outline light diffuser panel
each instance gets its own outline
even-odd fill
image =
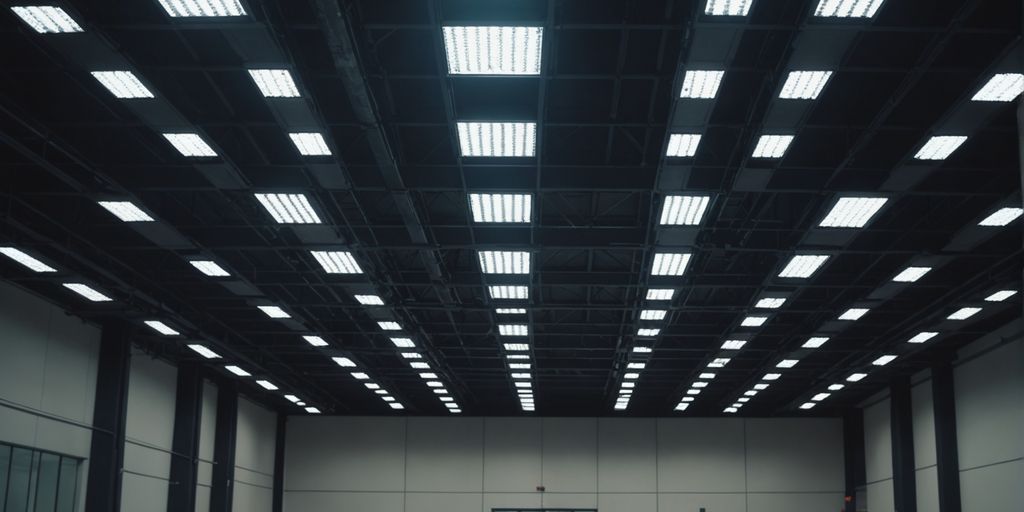
[[[355,295],[354,297],[360,304],[364,305],[368,305],[375,306],[384,305],[383,301],[380,296],[374,295]]]
[[[83,32],[82,27],[64,10],[58,6],[46,5],[39,6],[11,6],[12,11],[35,31],[42,34],[57,33],[72,33]]]
[[[779,297],[766,297],[758,300],[759,301],[755,304],[755,308],[760,309],[777,309],[783,306],[787,299]]]
[[[38,273],[51,273],[58,271],[50,266],[24,252],[13,247],[0,247],[0,253],[31,270]]]
[[[291,315],[286,312],[281,308],[277,306],[270,306],[265,305],[261,306],[257,306],[260,310],[270,318],[279,319],[284,319],[291,318]]]
[[[378,324],[382,330],[389,331],[397,331],[403,329],[399,323],[392,321],[377,321]]]
[[[303,339],[312,346],[317,347],[321,347],[330,345],[320,336],[312,335],[304,335]]]
[[[356,365],[350,358],[346,357],[333,357],[332,359],[338,366],[343,367],[351,368],[352,367],[356,367]]]
[[[915,282],[932,270],[932,267],[911,266],[905,269],[893,278],[893,281],[898,282],[905,282],[903,283]]]
[[[524,308],[496,308],[495,313],[501,315],[523,315],[527,313],[527,310]]]
[[[926,342],[938,336],[939,332],[920,332],[909,339],[907,343],[917,344],[921,344]]]
[[[779,368],[791,368],[797,365],[800,360],[792,359],[785,359],[781,361],[775,365]]]
[[[530,253],[523,251],[478,251],[478,257],[483,273],[488,274],[530,274]]]
[[[207,276],[212,277],[226,277],[230,275],[228,272],[215,262],[210,260],[190,260],[189,263],[195,268]]]
[[[858,320],[866,314],[870,310],[863,308],[850,308],[838,317],[839,320],[848,321],[854,321]]]
[[[667,310],[642,310],[640,314],[640,320],[663,320],[667,314]]]
[[[854,373],[849,376],[845,379],[849,382],[859,382],[859,381],[864,379],[867,375],[866,373]]]
[[[656,253],[654,256],[651,274],[654,276],[679,276],[683,275],[691,258],[691,253]]]
[[[453,75],[463,74],[474,75],[540,75],[543,27],[518,26],[443,26],[442,31],[444,40],[449,73]]]
[[[762,135],[759,139],[752,154],[752,158],[782,158],[785,154],[787,150],[794,138],[794,135]]]
[[[660,333],[660,329],[652,328],[639,328],[637,332],[637,336],[642,337],[652,337],[656,336]]]
[[[222,357],[212,350],[200,344],[189,344],[188,347],[189,348],[203,357],[207,359],[218,359]]]
[[[528,287],[524,286],[494,285],[496,286],[488,286],[489,293],[492,299],[529,299],[529,291]]]
[[[882,4],[884,0],[820,0],[815,10],[815,16],[822,17],[853,18],[868,18],[873,17]]]
[[[646,296],[646,300],[653,301],[669,301],[673,298],[675,290],[673,289],[648,289]]]
[[[271,98],[292,98],[301,96],[299,92],[290,71],[286,69],[250,69],[248,72],[264,97]]]
[[[743,319],[740,326],[747,327],[758,327],[763,326],[768,319],[768,317],[762,316],[748,316]]]
[[[965,320],[971,317],[980,312],[983,308],[973,307],[965,307],[951,314],[946,318],[949,320],[954,320],[958,321]]]
[[[364,272],[354,258],[351,252],[345,251],[309,251],[314,258],[322,267],[327,274],[361,274]]]
[[[895,355],[883,355],[872,362],[873,365],[878,366],[883,366],[888,364],[896,359],[898,357]]]
[[[470,193],[469,200],[474,221],[484,223],[530,223],[532,213],[532,194],[527,194]]]
[[[500,335],[505,336],[527,336],[529,333],[528,326],[524,324],[502,324],[498,326]]]
[[[698,196],[668,195],[665,200],[662,208],[659,225],[699,225],[705,213],[710,202],[710,196]]]
[[[255,197],[276,222],[283,224],[318,224],[322,222],[307,197],[303,194],[277,193],[256,193]]]
[[[721,347],[722,350],[740,350],[746,345],[747,341],[740,339],[734,339],[730,340],[726,340]]]
[[[211,146],[197,133],[185,132],[180,133],[162,133],[163,137],[182,155],[186,157],[199,158],[215,157],[218,156]]]
[[[686,157],[693,157],[696,153],[699,144],[701,139],[701,134],[682,134],[676,133],[670,135],[666,153],[666,157],[675,157],[679,158]]]
[[[461,153],[462,157],[535,157],[536,141],[536,123],[530,122],[458,122],[457,124]]]
[[[816,99],[820,94],[832,75],[832,71],[791,71],[782,87],[779,97],[783,99]]]
[[[990,302],[1002,302],[1017,294],[1017,290],[1002,290],[994,293],[984,299],[985,301]]]
[[[114,300],[109,297],[89,286],[81,283],[63,283],[62,286],[76,293],[92,302],[108,302]]]
[[[133,203],[129,201],[99,201],[98,204],[124,222],[155,222],[153,218]]]
[[[726,366],[731,360],[730,358],[715,358],[708,364],[708,368],[722,368]]]
[[[229,365],[224,367],[226,370],[239,377],[247,377],[252,375],[249,372],[237,366],[233,365]]]
[[[295,132],[288,135],[301,155],[306,156],[330,156],[332,153],[326,142],[324,136],[318,132]]]
[[[812,275],[829,259],[829,255],[795,255],[792,258],[780,273],[778,277],[785,278],[808,278]]]
[[[415,344],[413,340],[407,337],[392,337],[390,339],[394,345],[398,348],[414,348]]]
[[[270,391],[274,391],[280,389],[276,385],[266,380],[257,380],[256,383],[263,388]]]
[[[144,322],[146,325],[156,332],[162,335],[167,336],[179,336],[180,333],[169,326],[165,323],[161,321],[155,320],[149,320]]]
[[[243,16],[247,14],[239,0],[158,0],[170,17],[226,17]]]
[[[979,222],[979,226],[990,227],[1000,227],[1005,226],[1017,219],[1024,213],[1024,209],[1015,207],[1005,207],[995,212]]]
[[[811,348],[809,349],[819,348],[829,341],[830,337],[810,337],[802,346],[802,348]]]
[[[122,99],[154,98],[153,93],[130,71],[95,71],[90,74],[102,85],[116,97]]]
[[[1024,74],[1016,73],[1001,73],[993,76],[973,97],[971,101],[994,102],[1013,102],[1024,90]]]
[[[914,159],[921,160],[929,160],[933,161],[946,159],[967,140],[967,136],[933,136],[927,141],[915,155]]]
[[[863,228],[879,210],[888,202],[888,198],[874,197],[840,197],[831,210],[821,222],[819,227],[836,228]]]
[[[716,97],[722,80],[724,76],[724,71],[704,70],[687,70],[684,76],[684,80],[680,93],[680,98],[701,99],[712,99]]]
[[[707,0],[705,6],[705,14],[717,16],[747,16],[749,12],[753,0]]]

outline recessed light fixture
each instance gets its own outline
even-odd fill
[[[523,251],[478,251],[478,259],[484,274],[530,274],[530,253]]]
[[[415,343],[411,338],[405,337],[392,337],[390,339],[395,346],[399,348],[415,348]]]
[[[820,0],[815,11],[815,16],[822,17],[855,18],[868,18],[873,17],[882,4],[884,0]]]
[[[281,308],[276,306],[261,305],[263,306],[257,306],[259,310],[260,310],[270,318],[279,319],[284,319],[291,318],[291,315],[286,312]]]
[[[703,391],[700,389],[691,388],[686,391],[686,394],[689,395],[694,396],[698,395]]]
[[[429,364],[424,362],[418,361],[410,361],[409,364],[411,368],[420,370],[424,369],[428,369],[430,368]]]
[[[532,122],[458,122],[457,127],[462,157],[534,157],[536,148],[536,123]]]
[[[780,93],[779,97],[783,99],[816,99],[820,94],[832,75],[832,71],[790,71]]]
[[[506,343],[503,345],[506,351],[525,351],[529,350],[529,345],[525,343]]]
[[[702,196],[670,195],[665,198],[661,213],[659,225],[699,225],[705,213],[710,202],[710,196]]]
[[[278,224],[321,224],[321,220],[304,194],[272,193],[258,193],[254,196]]]
[[[363,271],[350,251],[309,251],[314,258],[322,267],[325,272],[329,274],[362,274]]]
[[[830,391],[837,391],[842,390],[845,386],[842,384],[831,384],[833,385],[829,385],[827,389]]]
[[[994,293],[984,299],[985,301],[990,302],[1002,302],[1017,294],[1017,290],[1002,290]]]
[[[870,309],[862,308],[850,308],[838,317],[839,320],[848,321],[854,321],[858,320],[868,313]]]
[[[980,312],[983,308],[975,307],[965,307],[951,314],[946,318],[949,320],[965,320],[971,317]]]
[[[993,76],[973,97],[971,101],[994,102],[1013,102],[1024,90],[1024,74],[1016,73],[1000,73]]]
[[[771,384],[765,383],[758,383],[753,386],[754,391],[755,390],[761,391],[767,389],[770,385]]]
[[[532,194],[470,193],[469,201],[474,221],[482,223],[530,223],[532,214]]]
[[[757,390],[748,390],[743,393],[744,396],[751,397],[755,396],[759,393],[758,392]]]
[[[667,310],[642,310],[640,314],[640,320],[663,320],[667,314]]]
[[[777,277],[786,278],[798,278],[805,279],[810,277],[829,259],[829,255],[794,255]]]
[[[775,159],[783,157],[794,138],[794,135],[762,135],[759,139],[752,154],[752,158],[771,158]]]
[[[396,402],[392,402],[388,404],[392,409],[397,410],[403,410],[404,406],[400,403]]]
[[[980,226],[991,227],[1000,227],[1005,226],[1017,219],[1024,213],[1024,209],[1015,207],[1004,207],[985,218],[979,224]]]
[[[295,132],[288,134],[299,153],[304,156],[330,156],[332,153],[322,133],[316,132]]]
[[[152,222],[156,221],[152,217],[130,201],[99,201],[98,204],[123,222]]]
[[[63,283],[62,286],[76,293],[92,302],[111,302],[113,299],[85,284],[81,283]]]
[[[297,396],[290,394],[287,394],[283,395],[286,400],[293,403],[297,403],[301,401]]]
[[[169,326],[165,323],[161,321],[155,320],[148,320],[143,323],[158,333],[165,336],[178,336],[181,334]]]
[[[739,412],[738,411],[738,408],[734,407],[727,407],[722,411],[725,413],[730,413],[730,414]]]
[[[367,380],[369,379],[369,375],[367,373],[363,372],[351,372],[350,375],[354,378],[358,380]]]
[[[879,210],[888,202],[888,198],[874,197],[841,197],[819,225],[819,227],[838,228],[863,228]]]
[[[696,153],[699,144],[701,139],[701,134],[685,134],[675,133],[670,136],[666,152],[666,156],[679,158],[688,157],[693,157]]]
[[[831,339],[828,337],[810,337],[802,346],[802,348],[811,348],[809,349],[819,348]]]
[[[785,359],[781,361],[775,365],[779,368],[791,368],[798,364],[799,360],[793,359]]]
[[[769,318],[765,316],[748,316],[743,319],[740,326],[747,327],[759,327],[763,325]]]
[[[184,132],[180,133],[162,133],[163,136],[182,156],[194,158],[209,158],[218,156],[214,150],[199,134],[191,132]]]
[[[503,324],[498,326],[499,330],[499,334],[503,336],[528,336],[528,326],[524,324]]]
[[[914,159],[921,160],[943,160],[947,158],[967,140],[967,136],[933,136],[927,141],[915,155]]]
[[[229,365],[224,367],[228,371],[233,374],[239,377],[246,377],[251,376],[251,374],[238,366],[234,365]]]
[[[51,5],[41,5],[37,6],[11,6],[13,12],[36,32],[41,34],[60,33],[74,33],[83,32],[83,28],[64,10],[60,7]]]
[[[495,313],[501,315],[523,315],[527,313],[527,310],[524,308],[496,308]]]
[[[347,357],[333,357],[332,359],[338,366],[351,368],[352,367],[357,367],[354,361]]]
[[[724,76],[724,71],[708,70],[687,70],[684,75],[683,84],[680,91],[680,98],[699,99],[712,99],[716,97],[722,80]]]
[[[660,329],[652,328],[639,328],[637,332],[637,336],[642,337],[654,337],[660,334]]]
[[[710,368],[721,368],[726,366],[731,360],[730,358],[714,358],[707,366]]]
[[[883,366],[888,364],[898,358],[896,355],[883,355],[872,362],[873,365],[878,366]]]
[[[228,272],[218,264],[211,260],[189,260],[190,264],[205,275],[211,277],[227,277],[231,275]]]
[[[709,383],[701,381],[697,381],[693,383],[691,387],[696,388],[706,388],[708,384]]]
[[[915,282],[932,270],[932,267],[911,266],[905,269],[893,278],[893,281],[898,282]]]
[[[131,71],[123,70],[118,71],[94,71],[90,73],[95,79],[117,98],[124,99],[135,99],[154,98],[153,94]]]
[[[636,346],[632,348],[632,352],[638,354],[647,354],[652,353],[653,350],[649,347],[645,346]]]
[[[623,379],[632,380],[638,379],[640,375],[640,373],[636,372],[630,372],[623,375]]]
[[[443,26],[442,31],[446,53],[449,74],[490,75],[540,75],[541,55],[544,28],[535,26]]]
[[[676,411],[680,411],[680,412],[684,411],[689,407],[689,403],[684,402],[680,402],[675,408]]]
[[[799,408],[803,410],[809,410],[815,407],[817,403],[811,402],[807,402],[800,405]]]
[[[907,343],[918,344],[924,343],[939,335],[939,332],[920,332],[909,339]]]
[[[673,298],[675,291],[674,289],[648,289],[646,296],[646,300],[653,301],[669,301]]]
[[[700,373],[698,377],[700,379],[707,380],[711,380],[715,378],[716,377],[716,373]]]
[[[293,98],[301,96],[299,92],[290,71],[286,69],[249,69],[248,72],[264,97],[271,98]]]
[[[384,305],[383,301],[380,296],[374,295],[354,295],[354,297],[360,304],[365,305],[370,305],[374,306],[379,305]]]
[[[525,286],[495,285],[488,287],[489,293],[492,299],[529,299],[529,288]]]
[[[755,309],[777,309],[783,306],[787,299],[779,297],[766,297],[758,300],[758,301],[755,305]]]
[[[747,16],[749,12],[753,0],[707,0],[705,6],[705,14],[717,16]]]
[[[531,368],[531,364],[527,363],[509,363],[509,368],[512,369],[529,369]]]
[[[859,382],[859,381],[864,379],[867,375],[866,373],[854,373],[849,376],[845,379],[849,382]]]
[[[506,358],[509,360],[529,360],[530,356],[527,354],[506,354]]]
[[[683,275],[691,258],[691,253],[656,253],[654,256],[651,274],[655,276],[679,276]]]
[[[57,270],[32,256],[14,247],[0,247],[0,253],[6,256],[12,260],[37,273],[50,273],[57,272]]]
[[[392,321],[377,321],[378,324],[382,330],[389,331],[397,331],[403,329],[399,323]]]
[[[218,359],[222,357],[215,352],[203,345],[199,344],[189,344],[187,347],[203,357],[207,359]]]
[[[766,373],[762,378],[762,380],[767,381],[773,381],[777,380],[781,377],[782,373]]]
[[[170,17],[233,17],[247,15],[240,1],[240,0],[158,0]]]
[[[305,407],[305,411],[310,414],[320,414],[321,412],[318,408],[314,407]]]
[[[630,362],[628,363],[627,364],[627,368],[632,369],[645,369],[647,363],[643,362]]]
[[[260,386],[267,390],[272,391],[280,389],[274,384],[269,381],[265,380],[257,380],[256,383]]]
[[[321,336],[311,335],[304,335],[303,339],[312,346],[319,347],[327,346],[329,345]]]

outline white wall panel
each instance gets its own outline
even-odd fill
[[[890,419],[890,402],[888,398],[864,409],[865,457],[867,482],[874,482],[892,478],[892,453]]]
[[[542,508],[571,508],[575,507],[582,508],[597,508],[597,493],[571,493],[547,492],[542,495]]]
[[[423,493],[411,492],[406,494],[405,512],[480,512],[482,507],[482,500],[481,493]]]
[[[659,507],[658,512],[691,512],[698,511],[701,507],[705,508],[710,512],[748,512],[745,493],[727,494],[702,494],[696,493],[674,494],[664,494],[659,494]]]
[[[746,420],[747,492],[788,492],[793,493],[823,491],[842,493],[844,489],[844,461],[842,451],[833,449],[842,445],[842,422],[837,419],[776,418]],[[787,468],[783,472],[778,468]]]
[[[122,490],[121,511],[126,512],[165,510],[168,496],[176,394],[177,371],[175,367],[151,357],[141,352],[133,350],[130,365],[125,432],[126,438],[124,458],[125,475]]]
[[[598,490],[603,493],[612,492],[655,492],[657,488],[657,424],[655,419],[601,418],[598,422]]]
[[[1024,481],[1024,461],[1018,460],[992,466],[977,468],[961,472],[961,496],[962,510],[966,512],[1014,510],[1019,503],[1021,486]]]
[[[932,382],[929,380],[912,388],[911,396],[912,402],[912,425],[914,445],[914,459],[916,468],[924,468],[936,465],[936,449],[935,422],[932,395]]]
[[[598,495],[598,510],[601,512],[658,512],[658,494],[654,493],[603,493]]]
[[[483,450],[483,420],[479,418],[428,418],[408,418],[406,474],[406,491],[482,492]]]
[[[494,508],[521,508],[525,509],[532,508],[541,508],[541,493],[485,493],[483,496],[483,508],[484,512],[489,512]]]
[[[333,493],[325,492],[294,491],[285,493],[284,510],[291,512],[404,512],[405,498],[403,493],[371,492],[341,492]]]
[[[933,465],[929,467],[917,470],[915,473],[915,480],[917,509],[922,512],[929,511],[933,511],[937,512],[939,508],[938,482],[937,467]]]
[[[290,418],[286,432],[286,460],[291,462],[285,472],[285,489],[290,490],[329,491],[389,491],[402,492],[405,488],[405,463],[406,423],[404,418],[342,417],[320,417],[299,416]]]
[[[887,479],[867,484],[867,509],[871,512],[895,512],[893,479]]]
[[[660,492],[746,492],[745,469],[744,420],[737,418],[695,418],[658,419],[658,488]]]
[[[489,492],[531,492],[540,484],[540,476],[542,468],[542,451],[541,420],[537,418],[485,418],[484,423],[484,491]]]
[[[276,439],[277,418],[276,414],[244,398],[238,400],[234,483],[233,490],[233,509],[248,512],[270,512],[272,505],[272,492]]]
[[[593,418],[543,418],[543,484],[551,492],[597,492],[597,420]]]
[[[844,492],[835,492],[831,493],[748,493],[747,512],[770,512],[823,511],[828,512],[841,510],[844,505]]]
[[[1024,342],[1018,341],[991,351],[956,368],[954,373],[957,428],[960,466],[962,470],[1009,460],[1024,457],[1024,436],[1021,429],[1024,424]]]

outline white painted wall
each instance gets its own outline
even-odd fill
[[[911,388],[912,411],[912,421],[917,507],[919,511],[938,511],[938,482],[934,410],[932,396],[932,382],[928,374],[924,373],[912,379],[916,384]]]
[[[122,489],[122,512],[166,512],[174,425],[177,371],[176,367],[154,359],[147,355],[133,350],[131,360],[125,432],[126,437]]]
[[[196,500],[196,512],[204,512],[209,510],[210,494],[212,479],[216,425],[217,387],[211,383],[204,381],[202,393],[202,403],[198,454]]]
[[[237,511],[252,512],[270,512],[272,506],[273,482],[277,425],[276,414],[240,396],[238,403],[238,416],[237,420],[233,509]]]
[[[710,512],[788,512],[794,510],[836,510],[842,507],[843,487],[842,425],[838,419],[739,419],[485,418],[293,417],[289,418],[285,478],[285,509],[292,512],[362,512],[366,510],[416,512],[478,512],[497,507],[546,508],[571,507],[598,508],[603,512],[694,512],[703,506]],[[547,486],[544,494],[535,490],[537,485]]]
[[[892,460],[892,452],[890,398],[884,398],[864,408],[863,414],[864,420],[865,450],[866,479],[867,485],[867,510],[874,512],[895,512]]]

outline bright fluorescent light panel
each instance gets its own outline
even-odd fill
[[[218,359],[222,357],[215,352],[201,344],[189,344],[188,347],[189,348],[203,357],[207,359]]]
[[[13,247],[0,247],[0,253],[33,271],[39,273],[48,273],[57,272],[57,270],[22,251]]]
[[[319,347],[328,346],[328,343],[320,336],[310,335],[306,335],[302,338],[312,346]]]
[[[529,332],[528,330],[528,326],[524,324],[502,324],[498,326],[499,328],[499,334],[503,336],[527,336]]]
[[[449,73],[453,75],[461,74],[478,75],[540,75],[543,27],[511,26],[444,26],[442,30],[445,46]]]
[[[746,345],[747,341],[739,339],[735,339],[731,340],[726,340],[721,347],[722,350],[740,350]]]
[[[299,92],[290,71],[286,69],[250,69],[248,72],[264,97],[271,98],[292,98],[301,96]]]
[[[489,293],[492,299],[528,299],[529,295],[529,291],[528,287],[524,286],[495,285],[489,287]]]
[[[402,329],[399,323],[392,321],[379,321],[378,324],[382,330],[393,331],[401,330]]]
[[[242,377],[247,377],[252,375],[249,372],[237,366],[233,365],[229,365],[224,367],[228,371],[237,376]]]
[[[1017,290],[1002,290],[992,294],[984,299],[987,302],[1002,302],[1017,294]]]
[[[61,7],[43,5],[45,6],[11,6],[12,11],[35,31],[42,34],[53,33],[70,33],[83,32],[82,27],[65,11]]]
[[[788,76],[781,90],[779,97],[785,99],[816,99],[820,94],[832,75],[832,71],[791,71]]]
[[[161,321],[153,320],[149,320],[144,322],[145,324],[156,332],[162,335],[167,336],[177,336],[181,334],[169,326],[165,323]]]
[[[882,4],[884,0],[820,0],[815,12],[815,16],[822,17],[855,18],[868,18],[873,17]]]
[[[284,319],[291,318],[291,316],[281,308],[277,306],[257,306],[260,310],[270,318],[279,319]]]
[[[939,332],[920,332],[908,340],[908,343],[917,344],[921,344],[926,342],[937,336],[938,336]]]
[[[975,95],[971,101],[998,102],[1013,102],[1024,90],[1024,74],[1014,73],[1001,73],[993,76]]]
[[[301,155],[306,156],[330,156],[332,153],[327,144],[323,135],[318,132],[297,132],[293,133],[289,133],[289,137]]]
[[[355,299],[362,305],[384,305],[383,300],[379,296],[375,295],[354,295]]]
[[[484,223],[530,223],[532,213],[532,194],[523,194],[473,193],[468,195],[474,221]]]
[[[523,315],[527,313],[527,310],[524,308],[496,308],[495,313],[501,315]]]
[[[169,143],[185,157],[193,157],[197,158],[204,157],[216,157],[217,154],[209,144],[196,133],[164,133],[162,134]]]
[[[915,282],[932,270],[932,267],[924,267],[912,266],[905,269],[893,278],[893,281],[898,282],[905,282],[903,283]]]
[[[256,193],[256,198],[276,222],[283,224],[320,224],[322,221],[312,207],[308,199],[304,194],[270,193]]]
[[[684,76],[684,81],[680,93],[680,98],[701,99],[712,99],[716,97],[718,91],[722,80],[724,76],[724,71],[702,70],[687,70]]]
[[[665,198],[661,213],[659,225],[699,225],[705,213],[710,202],[710,196],[698,196],[670,195]]]
[[[748,316],[743,319],[740,326],[747,327],[759,327],[764,325],[768,319],[768,317],[762,316]]]
[[[523,251],[478,251],[478,257],[482,270],[484,274],[530,274],[530,253]]]
[[[354,258],[351,252],[345,251],[310,251],[311,254],[327,273],[332,274],[361,274],[364,272]]]
[[[874,360],[872,364],[876,366],[884,366],[895,360],[898,357],[895,355],[884,355]]]
[[[758,300],[759,301],[755,304],[755,308],[760,309],[777,309],[783,306],[787,299],[778,297],[766,297]]]
[[[530,122],[458,122],[457,127],[462,157],[535,157],[536,141],[536,123]]]
[[[839,320],[850,321],[854,321],[858,320],[868,313],[870,309],[862,308],[850,308],[838,317]]]
[[[189,263],[195,268],[207,276],[212,277],[226,277],[230,275],[229,273],[214,261],[206,260],[190,260]]]
[[[705,14],[719,16],[747,16],[749,12],[753,0],[707,0],[705,7]]]
[[[655,253],[653,262],[651,274],[655,276],[679,276],[683,275],[691,258],[691,253]]]
[[[801,348],[809,348],[813,349],[815,348],[819,348],[829,341],[830,337],[813,337],[808,339],[808,341],[803,344]]]
[[[257,384],[267,390],[268,390],[272,391],[280,389],[276,385],[266,380],[256,380]]]
[[[820,227],[839,228],[863,228],[871,219],[887,202],[889,198],[867,197],[841,197],[819,225]]]
[[[673,298],[675,291],[674,289],[649,289],[647,291],[646,300],[653,301],[669,301]]]
[[[914,159],[921,160],[943,160],[947,158],[967,140],[967,136],[932,136],[921,148],[915,155]]]
[[[109,297],[85,284],[79,283],[62,283],[64,287],[72,291],[93,302],[108,302],[114,300]]]
[[[950,320],[965,320],[971,317],[980,312],[983,308],[973,307],[964,307],[948,316],[947,319]]]
[[[791,135],[762,135],[758,141],[752,155],[753,158],[782,158],[795,137]]]
[[[153,222],[154,219],[130,201],[99,201],[98,204],[124,222]]]
[[[778,277],[785,278],[808,278],[812,275],[829,259],[829,255],[795,255],[780,273]]]
[[[701,134],[682,134],[676,133],[670,135],[666,155],[668,157],[693,157],[696,153],[701,138]]]
[[[637,332],[637,336],[642,337],[652,337],[656,336],[660,334],[660,329],[650,328],[639,328]]]
[[[1000,227],[1005,226],[1017,219],[1024,213],[1024,209],[1015,207],[1005,207],[995,212],[984,219],[979,224],[980,226],[991,227]]]
[[[246,12],[243,7],[240,0],[158,0],[170,17],[221,17],[244,16]]]
[[[791,368],[797,365],[800,360],[792,359],[785,359],[781,361],[775,365],[779,368]]]
[[[130,71],[95,71],[90,73],[95,79],[116,97],[122,99],[154,98],[153,93]]]

